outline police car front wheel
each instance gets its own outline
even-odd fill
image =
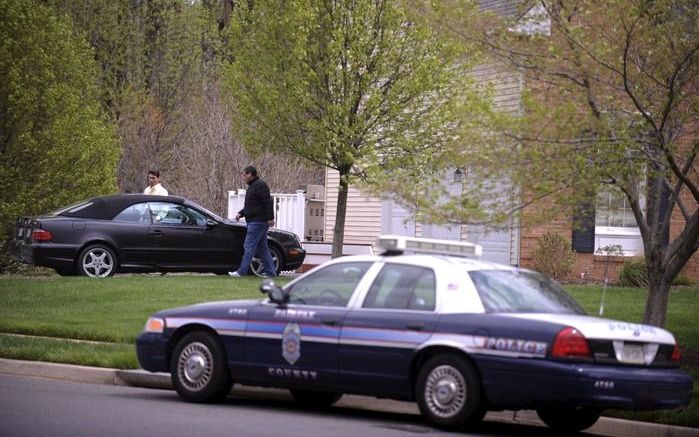
[[[222,400],[231,390],[233,383],[227,368],[224,349],[217,338],[211,333],[203,331],[195,331],[184,336],[177,344],[173,352],[170,365],[172,383],[180,397],[189,402],[212,402]]]
[[[416,391],[417,402],[422,415],[435,425],[447,428],[460,428],[472,425],[480,422],[486,412],[481,403],[481,388],[477,372],[473,365],[465,359],[452,354],[442,354],[429,359],[421,368],[417,378]]]

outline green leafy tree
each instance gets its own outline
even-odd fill
[[[696,252],[699,238],[699,191],[696,162],[699,120],[699,10],[693,0],[660,0],[651,2],[630,0],[526,1],[515,21],[487,13],[478,21],[465,22],[450,14],[433,15],[436,26],[451,28],[464,42],[480,44],[494,60],[521,74],[528,86],[522,100],[521,116],[514,118],[496,114],[495,123],[483,128],[485,141],[475,147],[465,146],[454,153],[454,162],[473,171],[479,179],[495,174],[522,189],[521,201],[489,215],[491,219],[499,219],[543,198],[555,201],[560,207],[539,208],[541,220],[581,204],[593,202],[596,192],[611,189],[624,194],[639,227],[644,244],[644,256],[649,275],[649,291],[643,321],[660,327],[665,324],[669,291],[673,280]],[[475,216],[467,209],[459,209],[461,199],[451,201],[455,215],[467,223]],[[669,233],[672,214],[682,215],[679,232]],[[479,190],[467,191],[464,197],[476,199]],[[454,8],[462,2],[444,0]]]
[[[289,151],[318,165],[336,170],[340,178],[333,242],[332,257],[340,256],[342,252],[348,189],[351,183],[386,184],[394,171],[407,170],[412,177],[421,177],[434,163],[443,159],[443,152],[456,139],[453,132],[459,125],[458,116],[469,92],[474,91],[465,72],[473,59],[460,58],[455,46],[437,29],[432,29],[393,0],[306,0],[278,1],[237,2],[231,21],[231,41],[234,58],[226,70],[226,81],[232,95],[234,129],[249,151]],[[430,2],[419,2],[420,7],[429,9]]]
[[[2,227],[2,247],[6,248],[16,218],[22,215],[40,213],[85,197],[114,191],[116,187],[115,170],[119,154],[114,127],[106,121],[99,103],[99,91],[95,84],[97,72],[92,53],[85,39],[75,35],[69,20],[57,19],[48,8],[36,1],[14,0],[0,0],[0,75],[3,79],[0,83],[0,178],[3,182],[3,189],[0,193],[0,223]]]

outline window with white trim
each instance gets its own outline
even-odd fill
[[[643,254],[643,242],[636,220],[625,195],[618,190],[608,189],[598,193],[596,201],[595,214],[595,253],[599,253],[602,248],[620,244],[624,256],[638,256]]]

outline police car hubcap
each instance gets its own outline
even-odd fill
[[[434,414],[440,417],[450,417],[457,413],[463,408],[466,398],[465,382],[463,377],[458,370],[451,366],[445,365],[439,366],[432,370],[427,379],[425,387],[425,398],[430,411]]]
[[[212,356],[210,351],[204,344],[196,342],[188,345],[181,353],[178,362],[178,371],[180,375],[180,380],[189,390],[199,390],[206,386],[211,379],[212,369]]]

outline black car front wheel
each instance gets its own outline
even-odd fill
[[[187,401],[197,403],[221,401],[230,392],[233,382],[227,367],[224,349],[216,337],[212,333],[201,331],[195,331],[186,335],[177,343],[171,358],[170,369],[172,382],[179,396]]]
[[[595,409],[579,407],[553,407],[537,409],[537,414],[542,421],[551,428],[558,431],[570,433],[571,432],[581,431],[590,427],[596,423],[600,416],[600,411]]]
[[[108,277],[116,274],[116,256],[113,250],[106,245],[98,244],[87,246],[80,254],[77,263],[78,270],[82,275],[90,277]]]
[[[416,397],[421,414],[434,425],[451,429],[462,428],[479,423],[485,414],[485,410],[482,405],[480,381],[476,370],[472,364],[465,359],[452,354],[442,354],[429,359],[421,368],[417,378],[416,389]]]
[[[261,277],[265,276],[265,269],[261,257],[256,255],[252,260],[250,268],[250,272],[256,276]],[[278,275],[281,270],[282,257],[279,250],[274,246],[270,244],[269,247],[273,262],[276,274]]]

